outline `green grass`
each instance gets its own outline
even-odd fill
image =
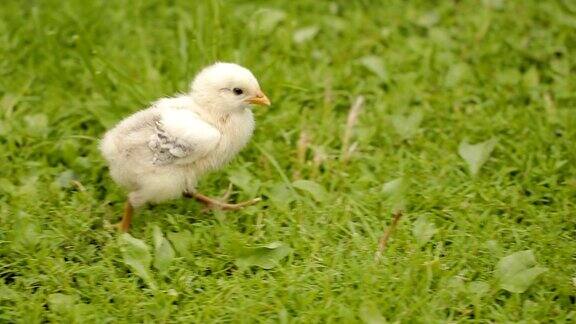
[[[343,1],[263,1],[250,4],[237,1],[29,1],[3,0],[0,9],[0,322],[301,322],[422,322],[471,321],[476,322],[541,321],[564,322],[575,319],[576,281],[576,5],[570,0],[532,1],[359,1],[353,4]],[[117,234],[104,226],[119,219],[124,193],[111,181],[97,147],[98,138],[114,123],[160,97],[184,91],[198,69],[217,60],[238,62],[253,70],[274,105],[267,109],[256,108],[257,130],[251,143],[230,166],[201,180],[200,188],[205,194],[221,195],[231,178],[236,184],[236,199],[262,195],[265,202],[238,212],[203,212],[194,201],[176,201],[144,209],[135,220],[131,234],[153,247],[153,229],[156,225],[176,247],[176,257],[163,275],[150,267],[154,290],[125,264]],[[502,257],[530,249],[546,272],[534,279],[524,293],[503,290],[495,270]],[[277,241],[287,244],[293,251],[272,269],[236,266],[245,249]],[[396,200],[387,196],[384,184],[401,177],[406,185],[403,196],[404,214],[379,262],[374,259],[380,237],[390,223]],[[463,140],[475,143],[497,138],[498,144],[476,177],[471,176],[457,149]],[[347,163],[342,159],[342,143],[349,106],[361,94],[367,101],[352,135],[357,147]],[[315,197],[291,185],[297,179],[312,180],[327,190]],[[402,132],[398,117],[421,114],[423,120]],[[303,132],[310,138],[306,146],[298,144]]]

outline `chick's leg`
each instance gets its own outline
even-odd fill
[[[134,208],[130,201],[126,201],[124,208],[124,211],[122,219],[120,222],[114,225],[118,230],[124,233],[128,232],[131,222],[134,211]]]
[[[249,200],[233,204],[224,202],[223,201],[227,200],[230,194],[231,190],[231,186],[230,186],[222,199],[217,199],[206,196],[197,192],[184,192],[184,197],[189,198],[193,198],[200,202],[204,203],[207,207],[212,208],[224,210],[238,210],[244,207],[249,206],[261,201],[261,198],[256,198]]]

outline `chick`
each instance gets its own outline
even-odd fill
[[[261,90],[258,81],[248,69],[233,63],[217,63],[203,69],[194,79],[188,94],[158,100],[148,108],[137,112],[123,120],[105,134],[101,142],[100,149],[109,166],[110,174],[114,181],[129,192],[122,220],[118,225],[120,230],[126,232],[129,228],[134,210],[148,203],[158,203],[183,196],[193,198],[210,206],[225,209],[236,209],[258,202],[258,198],[236,204],[230,204],[202,195],[196,191],[198,180],[205,173],[218,169],[231,160],[247,143],[252,135],[255,123],[250,105],[270,105],[270,101]]]

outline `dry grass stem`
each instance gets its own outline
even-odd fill
[[[353,133],[354,128],[357,123],[360,114],[363,108],[365,100],[363,96],[358,96],[355,100],[350,109],[348,116],[343,138],[342,145],[342,160],[347,163],[355,147],[354,145],[351,147],[350,143]]]
[[[375,260],[378,261],[381,257],[385,250],[388,244],[389,239],[391,235],[397,226],[403,214],[402,211],[397,211],[395,212],[394,212],[392,221],[390,225],[384,232],[379,241],[378,249],[376,252],[375,256]]]
[[[293,176],[294,179],[301,179],[301,169],[306,162],[306,154],[311,142],[309,133],[305,130],[302,130],[300,134],[299,138],[297,142],[297,149],[296,153],[298,168],[294,171]]]

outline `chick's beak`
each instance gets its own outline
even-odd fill
[[[266,106],[270,106],[271,102],[270,101],[264,93],[260,91],[258,91],[256,95],[252,97],[247,99],[247,102],[251,104]]]

